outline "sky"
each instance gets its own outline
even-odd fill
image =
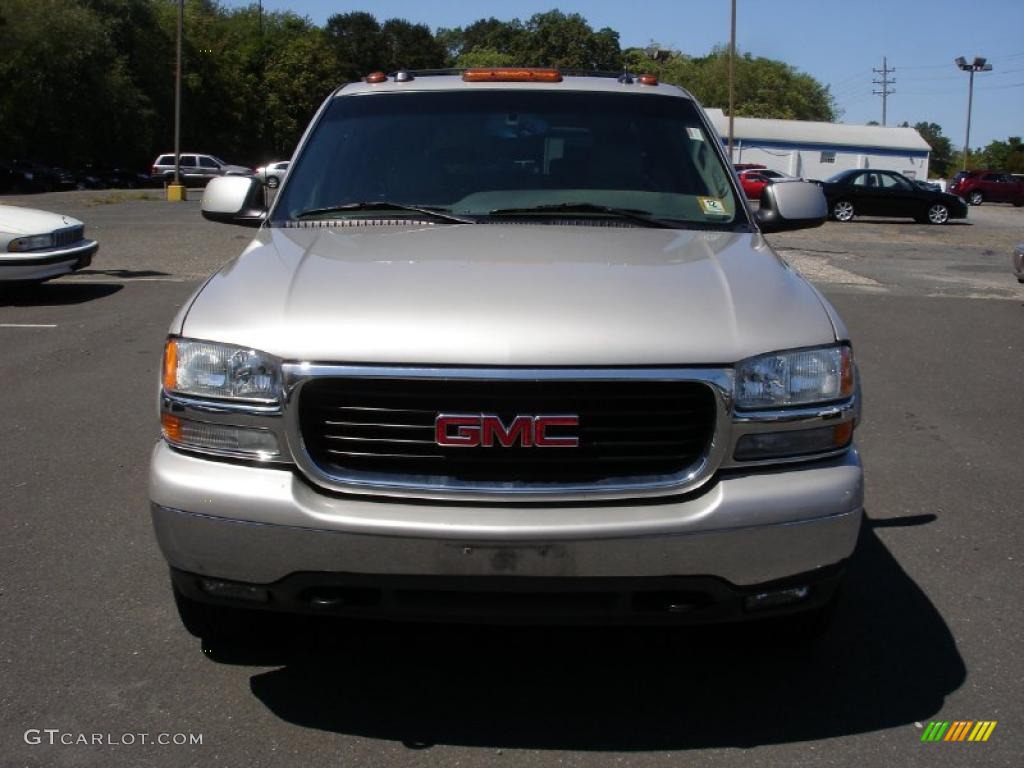
[[[1024,134],[1024,0],[737,0],[737,47],[742,52],[782,60],[831,86],[843,123],[881,122],[881,97],[873,94],[873,68],[880,68],[886,56],[894,93],[888,97],[887,124],[937,122],[956,148],[964,145],[969,75],[955,67],[955,57],[987,57],[994,71],[976,74],[971,127],[971,147]],[[704,55],[715,45],[729,42],[730,0],[646,0],[636,5],[615,0],[517,0],[513,3],[477,0],[470,4],[459,0],[394,0],[390,3],[346,2],[339,0],[262,0],[266,10],[291,10],[322,25],[330,14],[366,10],[380,19],[402,18],[435,28],[464,26],[480,18],[519,19],[554,8],[583,15],[595,29],[607,26],[619,32],[621,47],[648,46],[651,42],[692,55]],[[247,0],[227,0],[226,6],[247,6]]]

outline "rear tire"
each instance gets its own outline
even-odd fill
[[[973,206],[977,206],[981,205],[984,200],[984,194],[980,191],[972,191],[968,197],[968,203]]]
[[[832,207],[832,215],[835,220],[842,222],[848,222],[852,220],[856,214],[853,204],[848,200],[837,200]]]

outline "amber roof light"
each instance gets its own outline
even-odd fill
[[[472,68],[463,72],[462,79],[466,82],[561,82],[563,77],[557,69],[520,68]]]

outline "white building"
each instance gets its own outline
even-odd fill
[[[775,170],[809,179],[823,180],[842,170],[854,168],[871,168],[896,171],[909,177],[924,180],[928,177],[930,148],[915,128],[876,126],[790,120],[735,117],[734,122],[734,139],[733,162],[738,163],[758,163]],[[708,109],[708,114],[725,144],[728,136],[728,119],[720,109]]]

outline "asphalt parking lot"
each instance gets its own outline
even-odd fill
[[[252,231],[201,220],[197,201],[168,205],[151,193],[74,192],[0,200],[68,213],[83,220],[102,248],[90,268],[34,289],[0,290],[0,379],[6,402],[0,417],[0,563],[0,766],[218,765],[701,766],[836,765],[1019,766],[1024,752],[1024,687],[1021,674],[1024,595],[1024,410],[1024,288],[1010,275],[1009,252],[1024,236],[1024,210],[996,204],[972,208],[967,222],[935,226],[865,219],[771,237],[780,254],[817,283],[840,310],[854,337],[866,397],[865,420],[858,434],[867,471],[867,517],[841,608],[829,634],[809,648],[755,641],[740,631],[433,627],[294,622],[290,638],[251,653],[204,648],[178,625],[163,561],[151,533],[146,494],[147,458],[158,433],[154,397],[161,344],[171,318],[203,278],[241,250]],[[201,745],[26,743],[29,728],[76,734],[201,734]],[[998,726],[984,743],[921,743],[922,729],[932,720],[997,720]]]

